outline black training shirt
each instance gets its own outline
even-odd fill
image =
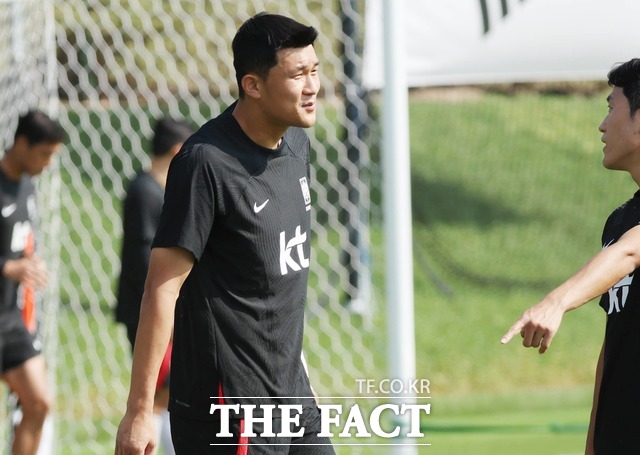
[[[34,228],[36,216],[36,209],[35,188],[30,177],[26,174],[18,181],[10,180],[0,168],[0,271],[8,259],[18,259],[24,256],[30,242],[33,247],[34,237]],[[0,316],[17,311],[22,307],[18,301],[19,284],[0,274]]]
[[[640,278],[636,269],[601,297],[600,305],[607,314],[604,360],[602,378],[598,402],[595,431],[595,443],[596,453],[609,455],[638,453],[640,449],[640,440],[638,408],[640,404]],[[640,190],[628,201],[612,213],[607,221],[603,232],[602,243],[604,248],[618,241],[620,237],[630,229],[640,224]]]
[[[129,185],[123,207],[123,239],[121,255],[121,272],[117,292],[116,321],[137,326],[145,281],[149,264],[151,245],[159,223],[164,197],[164,190],[149,172],[140,172]]]
[[[161,220],[153,247],[181,247],[191,252],[197,262],[183,286],[177,303],[172,361],[170,411],[195,418],[210,418],[210,404],[309,404],[313,399],[292,399],[287,397],[311,397],[311,391],[300,357],[302,348],[304,309],[307,289],[310,245],[309,141],[303,130],[290,127],[277,150],[266,149],[254,143],[242,130],[232,114],[233,107],[207,123],[188,140],[172,162],[169,172]]]

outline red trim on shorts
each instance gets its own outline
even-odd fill
[[[224,405],[225,403],[223,391],[221,382],[220,384],[219,382],[218,389],[218,404],[220,405]]]
[[[245,424],[245,420],[241,418],[239,426],[238,444],[238,448],[236,454],[237,455],[248,455],[248,444],[249,440],[247,436],[243,436]]]
[[[169,343],[161,364],[158,377],[156,383],[156,392],[164,388],[167,382],[168,377],[170,373],[171,358],[172,350],[172,340]]]

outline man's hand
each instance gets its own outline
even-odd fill
[[[539,347],[539,353],[542,354],[550,347],[552,340],[560,326],[565,311],[552,301],[545,299],[536,305],[526,310],[514,324],[510,328],[501,339],[501,344],[507,344],[515,334],[520,333],[523,339],[523,345],[526,347]]]
[[[48,280],[48,273],[45,261],[38,256],[34,255],[33,256],[25,257],[19,259],[7,260],[2,271],[3,275],[14,281],[20,283],[32,284],[37,290],[46,287]]]
[[[128,410],[118,428],[116,440],[115,455],[147,455],[153,453],[156,446],[156,430],[152,412],[131,414]]]
[[[134,349],[130,391],[127,403],[127,411],[119,426],[116,441],[116,455],[136,455],[151,454],[156,446],[156,433],[153,415],[154,393],[160,367],[172,334],[175,305],[181,288],[196,260],[190,252],[181,248],[154,248],[151,253],[150,263],[141,304],[140,316]]]

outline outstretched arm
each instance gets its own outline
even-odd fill
[[[152,250],[150,264],[141,305],[140,317],[134,350],[131,383],[126,412],[118,429],[115,453],[121,455],[152,453],[155,443],[155,427],[153,419],[153,409],[155,386],[161,363],[171,336],[173,325],[175,304],[181,287],[193,267],[194,259],[192,253],[180,248],[156,248]]]
[[[501,340],[503,344],[509,342],[514,335],[521,333],[524,347],[538,347],[541,354],[548,349],[559,327],[565,313],[580,306],[607,291],[627,275],[631,273],[640,266],[640,226],[636,226],[624,234],[617,242],[604,249],[592,258],[574,275],[546,296],[542,301],[526,310],[504,335]]]

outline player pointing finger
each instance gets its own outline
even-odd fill
[[[505,344],[511,340],[519,332],[523,339],[523,345],[526,347],[532,347],[539,348],[539,353],[542,354],[548,349],[560,325],[564,312],[556,305],[543,301],[538,304],[526,310],[514,324],[510,328],[501,339],[501,343]]]
[[[526,310],[500,340],[504,344],[519,332],[525,347],[538,347],[541,354],[549,348],[565,313],[599,296],[600,304],[607,316],[605,338],[596,370],[593,405],[585,452],[589,454],[618,454],[637,453],[640,446],[640,434],[637,430],[640,420],[637,411],[637,404],[640,400],[640,364],[637,360],[640,356],[640,216],[640,191],[637,187],[633,197],[616,209],[607,219],[602,236],[602,249],[575,274],[537,304]],[[601,141],[605,144],[603,162],[604,168],[628,172],[636,184],[640,186],[640,72],[640,59],[633,59],[615,67],[608,75],[608,81],[612,89],[607,98],[608,112],[598,129],[602,134]]]

